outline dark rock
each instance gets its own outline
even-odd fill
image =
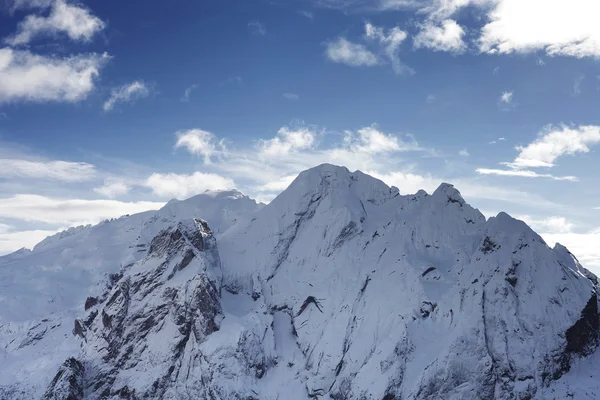
[[[82,400],[84,397],[84,367],[81,362],[74,358],[69,358],[62,364],[48,388],[42,397],[42,400]]]

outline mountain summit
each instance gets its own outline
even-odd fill
[[[599,333],[597,280],[564,246],[550,247],[524,223],[502,213],[488,220],[465,201],[456,188],[444,183],[432,194],[401,195],[399,190],[361,172],[325,164],[303,172],[271,203],[263,207],[240,193],[206,193],[184,201],[169,202],[162,210],[130,216],[60,235],[40,247],[0,261],[0,277],[7,290],[0,297],[0,399],[298,399],[560,399],[570,396],[591,400],[598,385],[584,366],[595,367]]]

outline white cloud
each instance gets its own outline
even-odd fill
[[[169,173],[165,174],[155,173],[148,177],[144,185],[151,188],[154,194],[160,197],[167,198],[174,198],[183,199],[203,192],[207,190],[222,190],[235,188],[235,184],[232,180],[216,174],[196,172],[190,175]]]
[[[103,103],[103,108],[105,112],[111,111],[117,103],[132,103],[139,99],[146,97],[150,94],[150,90],[144,82],[140,81],[134,81],[112,89],[110,97]]]
[[[310,149],[315,145],[317,135],[307,127],[300,127],[296,129],[291,129],[288,127],[282,127],[277,131],[277,136],[271,139],[259,141],[258,145],[262,154],[265,156],[283,156],[295,151]]]
[[[373,25],[368,22],[365,26],[365,36],[367,39],[377,41],[383,49],[383,52],[390,61],[393,69],[396,74],[405,74],[403,73],[413,74],[415,71],[401,62],[398,54],[401,43],[407,38],[408,34],[400,29],[399,27],[390,28],[386,33],[384,29]]]
[[[499,98],[500,103],[508,104],[512,103],[513,97],[513,92],[511,91],[506,91],[501,94],[500,99]]]
[[[590,152],[589,145],[600,143],[600,126],[580,126],[576,128],[571,128],[563,125],[561,126],[548,126],[541,131],[538,138],[534,142],[524,147],[519,145],[516,149],[520,152],[514,162],[506,164],[514,168],[529,167],[553,167],[556,159],[564,155],[573,155],[577,153],[585,153]]]
[[[467,45],[463,40],[465,33],[464,29],[455,21],[451,19],[446,19],[439,24],[429,21],[423,24],[419,33],[414,38],[413,43],[415,48],[428,48],[435,51],[445,51],[457,54],[463,53],[467,49]]]
[[[436,99],[436,96],[431,94],[429,95],[427,95],[426,100],[427,103],[429,104],[433,103]]]
[[[326,55],[329,60],[333,62],[340,63],[355,67],[360,66],[375,66],[381,64],[378,58],[374,53],[367,49],[365,45],[353,43],[342,37],[341,37],[334,41],[327,43]]]
[[[62,199],[30,194],[19,194],[6,198],[0,198],[0,218],[10,218],[33,222],[38,222],[63,226],[70,226],[80,224],[96,223],[104,219],[118,217],[122,215],[140,212],[159,208],[165,203],[144,201],[138,202],[123,202],[111,200]]]
[[[9,178],[25,178],[55,180],[67,182],[79,182],[88,180],[94,177],[96,173],[95,167],[90,164],[79,162],[55,161],[33,161],[18,159],[0,159],[0,177]]]
[[[102,186],[93,188],[94,192],[98,193],[106,197],[111,198],[115,198],[127,194],[130,190],[130,186],[128,185],[122,180],[110,178],[106,178]]]
[[[546,178],[554,180],[563,181],[578,181],[578,178],[574,176],[556,176],[549,174],[541,174],[534,171],[521,169],[513,169],[505,170],[501,169],[497,169],[477,168],[476,172],[483,175],[515,176],[517,177],[540,178]]]
[[[550,233],[542,234],[542,236],[551,247],[555,243],[559,243],[567,247],[572,253],[576,255],[578,259],[584,267],[588,268],[597,274],[600,274],[600,246],[597,245],[600,243],[600,229],[582,233]]]
[[[414,139],[412,136],[406,136],[410,141],[404,141],[397,136],[383,133],[374,126],[360,128],[356,133],[350,131],[346,133],[345,143],[353,152],[367,154],[376,154],[409,151],[416,151],[423,150]]]
[[[410,172],[393,171],[382,173],[374,171],[364,171],[368,174],[383,181],[390,186],[396,186],[399,190],[401,194],[413,194],[422,189],[430,193],[431,193],[441,184],[442,180],[428,175],[422,175]]]
[[[19,101],[29,101],[36,102],[53,101],[74,102],[84,99],[94,88],[94,81],[98,76],[101,68],[109,58],[106,54],[102,55],[92,54],[63,58],[36,55],[28,51],[21,51],[8,48],[0,48],[0,103]]]
[[[253,33],[258,34],[264,37],[267,33],[265,26],[260,22],[256,20],[255,20],[248,22],[248,27],[252,28]]]
[[[56,0],[53,4],[48,16],[44,17],[36,15],[28,15],[18,26],[16,34],[6,39],[7,43],[13,46],[26,44],[39,36],[52,36],[62,33],[66,34],[72,41],[90,41],[94,35],[105,27],[104,22],[90,13],[90,11],[77,5],[69,4],[63,0]]]
[[[582,126],[575,128],[564,126],[557,127],[550,125],[543,129],[536,140],[526,146],[516,146],[519,153],[513,162],[502,162],[509,168],[508,170],[479,168],[475,171],[479,174],[528,177],[533,178],[547,178],[555,180],[577,181],[577,176],[563,176],[559,177],[545,173],[538,173],[527,168],[550,168],[554,166],[556,159],[564,155],[573,155],[577,153],[586,153],[590,151],[589,145],[600,143],[600,126]]]
[[[182,97],[180,100],[183,102],[189,102],[192,91],[196,89],[199,86],[196,84],[194,84],[186,88]]]
[[[466,150],[468,149],[463,149],[459,151],[459,155],[463,157],[468,157],[470,155],[468,151]]]
[[[37,244],[47,237],[59,232],[61,230],[58,229],[54,230],[32,230],[8,232],[0,232],[0,255],[11,253],[22,248],[32,249]]]
[[[550,56],[595,57],[600,57],[600,26],[597,22],[597,17],[600,13],[600,3],[596,1],[585,0],[559,1],[537,0],[496,0],[496,5],[488,15],[490,22],[483,27],[480,39],[480,51],[493,53],[532,52],[543,50]]]
[[[178,138],[174,148],[185,148],[189,153],[204,157],[204,162],[207,164],[211,162],[211,156],[221,154],[225,151],[225,147],[223,141],[218,141],[216,137],[213,133],[199,129],[189,129],[191,130],[177,132],[176,135]]]
[[[573,223],[569,222],[566,218],[562,217],[553,216],[544,218],[533,218],[527,215],[523,215],[519,216],[514,217],[521,220],[522,220],[532,227],[535,230],[539,232],[550,233],[570,233],[575,226]]]
[[[13,11],[19,10],[38,9],[42,9],[49,8],[52,4],[54,0],[7,0],[10,11],[15,12]]]
[[[285,93],[281,96],[284,98],[290,100],[299,100],[299,95],[298,95],[294,93]]]

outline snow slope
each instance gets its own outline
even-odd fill
[[[571,395],[589,399],[599,389],[597,354],[598,336],[597,279],[560,244],[552,249],[524,223],[502,213],[488,220],[465,202],[453,185],[443,184],[432,194],[400,195],[399,190],[365,174],[328,164],[304,172],[269,205],[262,207],[238,192],[208,193],[182,202],[172,201],[160,211],[129,216],[54,239],[28,253],[0,263],[0,281],[7,291],[0,295],[0,398],[31,398],[64,399],[84,393],[85,399],[313,399],[556,399]]]

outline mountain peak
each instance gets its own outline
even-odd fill
[[[461,206],[465,204],[465,201],[460,193],[452,184],[446,183],[442,183],[434,192],[432,195],[435,198],[441,199],[446,202],[460,204]]]

